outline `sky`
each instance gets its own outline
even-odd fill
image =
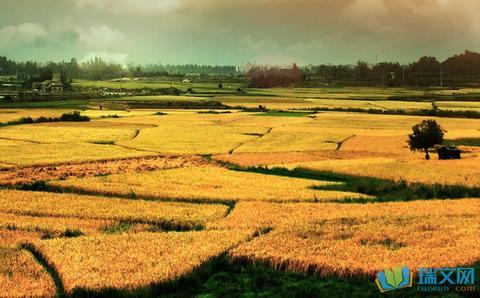
[[[285,65],[295,62],[301,65],[326,63],[353,64],[360,60],[371,62],[392,61],[407,63],[426,55],[435,56],[442,60],[451,55],[461,53],[466,49],[480,52],[480,0],[0,0],[0,55],[18,60],[61,61],[76,57],[80,62],[97,56],[109,61],[124,64],[147,64],[151,63],[182,64],[244,65],[248,63]]]

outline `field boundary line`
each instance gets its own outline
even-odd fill
[[[258,137],[248,141],[242,142],[230,150],[229,150],[228,154],[233,154],[236,149],[237,149],[243,145],[250,142],[256,141],[260,139],[271,132],[273,129],[273,127],[268,127],[267,131],[263,134],[259,135]]]
[[[27,251],[32,254],[34,258],[46,271],[50,276],[55,284],[56,292],[57,297],[66,297],[65,287],[61,278],[57,270],[56,269],[35,246],[34,244],[26,242],[21,244],[20,248]]]

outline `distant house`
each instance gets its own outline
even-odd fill
[[[448,159],[461,159],[461,150],[458,149],[458,148],[451,146],[443,146],[438,149],[438,155],[439,159],[443,160]]]
[[[46,93],[57,94],[63,93],[63,84],[59,81],[54,81],[48,80],[46,81],[45,81],[40,84],[40,90],[42,93]]]
[[[35,91],[39,92],[41,90],[42,84],[41,82],[33,82],[32,85],[32,89]]]

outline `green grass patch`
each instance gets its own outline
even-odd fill
[[[102,231],[107,234],[121,234],[127,232],[134,227],[134,224],[129,222],[121,221],[120,222],[116,222],[103,228]]]

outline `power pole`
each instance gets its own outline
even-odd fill
[[[441,64],[440,79],[440,88],[443,88],[443,64]]]

